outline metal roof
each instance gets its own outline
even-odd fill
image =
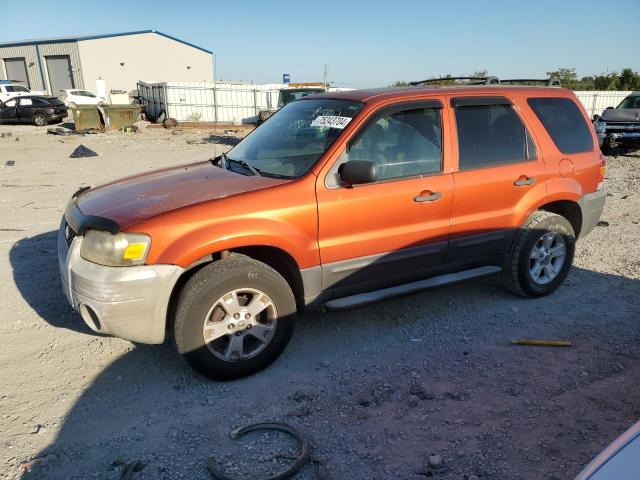
[[[214,53],[211,51],[193,44],[156,30],[141,30],[137,31],[97,35],[78,35],[31,39],[9,42],[4,42],[0,43],[0,48],[41,44],[60,43],[78,41],[91,40],[105,38],[143,34],[150,33],[154,33],[195,48],[210,54]]]

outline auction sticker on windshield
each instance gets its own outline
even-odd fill
[[[335,116],[317,116],[313,121],[310,126],[318,127],[322,127],[344,129],[347,125],[352,119],[351,117]]]

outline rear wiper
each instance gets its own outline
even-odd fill
[[[259,170],[254,167],[245,161],[244,160],[232,159],[229,158],[225,155],[223,158],[225,159],[225,163],[230,162],[234,162],[242,166],[247,169],[255,176],[262,176]]]

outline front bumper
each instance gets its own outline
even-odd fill
[[[109,267],[96,264],[83,259],[80,255],[81,237],[73,237],[69,243],[65,234],[66,223],[64,219],[58,235],[58,256],[63,292],[74,309],[79,312],[87,325],[96,332],[108,334],[135,342],[154,344],[162,343],[165,337],[166,319],[168,305],[173,288],[184,269],[174,265],[150,265],[127,267]]]
[[[597,132],[597,136],[600,148],[608,141],[613,142],[636,141],[640,141],[640,131],[635,132],[626,132],[622,131],[616,132],[611,132]]]
[[[588,234],[597,224],[603,211],[606,198],[606,194],[602,189],[585,195],[578,200],[582,215],[582,225],[579,236],[581,238]]]

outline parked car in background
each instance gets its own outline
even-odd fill
[[[44,92],[36,91],[32,91],[28,88],[22,85],[17,83],[13,83],[5,81],[0,81],[0,101],[4,102],[10,99],[15,97],[35,95],[44,95]]]
[[[640,478],[640,422],[638,422],[619,437],[600,453],[593,461],[589,463],[581,473],[577,476],[575,480],[630,480]]]
[[[14,98],[0,104],[0,123],[32,123],[37,126],[44,126],[50,123],[60,121],[67,116],[67,109],[63,101],[56,97],[42,96],[22,96],[24,97]]]
[[[603,112],[601,116],[594,116],[594,125],[597,135],[599,143],[603,153],[608,154],[616,145],[625,146],[640,145],[640,91],[634,92],[628,96],[615,108],[609,107]]]
[[[228,379],[245,376],[267,367],[283,352],[292,334],[297,311],[324,305],[328,309],[345,309],[480,276],[499,273],[506,288],[525,298],[548,296],[560,286],[571,268],[576,241],[594,229],[604,207],[605,161],[589,118],[572,91],[553,87],[532,88],[488,85],[463,87],[379,89],[310,95],[287,104],[226,154],[211,160],[138,175],[95,188],[78,190],[68,202],[58,235],[59,267],[65,296],[92,330],[142,343],[163,343],[166,335],[172,335],[178,350],[196,371],[211,378]]]
[[[263,110],[258,113],[257,125],[259,126],[275,112],[292,101],[300,99],[310,95],[327,92],[327,90],[322,83],[314,83],[308,84],[300,83],[298,84],[291,84],[279,91],[278,98],[277,109],[271,109]]]
[[[79,105],[104,105],[108,103],[106,99],[103,97],[98,96],[86,90],[72,89],[61,90],[59,98],[63,100],[65,104],[68,108],[74,108]]]

